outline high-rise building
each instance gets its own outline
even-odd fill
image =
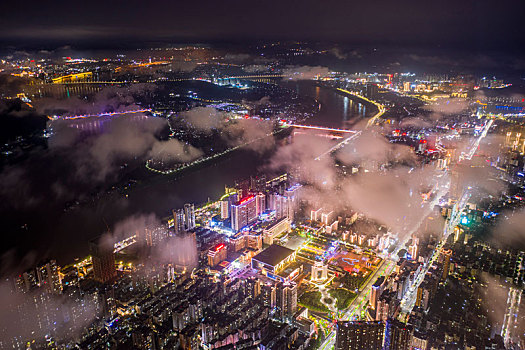
[[[375,84],[367,84],[366,87],[365,96],[370,99],[374,99],[377,97],[378,91],[378,86]]]
[[[452,255],[452,250],[448,249],[444,250],[441,253],[440,259],[442,259],[443,268],[443,272],[441,277],[443,281],[447,279],[449,271],[450,267],[450,262]]]
[[[373,310],[376,310],[377,306],[377,302],[381,294],[384,281],[385,281],[385,277],[381,275],[372,286],[371,292],[370,295],[370,305]]]
[[[386,321],[385,337],[383,350],[407,350],[411,349],[413,331],[412,327],[401,322],[396,319],[390,319]]]
[[[380,321],[384,322],[388,319],[389,315],[391,312],[392,301],[388,294],[387,293],[383,293],[379,298],[377,301],[376,305],[375,314],[375,321]]]
[[[194,228],[195,228],[196,224],[195,223],[195,213],[194,204],[189,204],[189,203],[184,205],[184,209],[185,227],[186,230],[190,230]]]
[[[114,255],[114,251],[112,246],[100,242],[98,238],[94,240],[90,241],[89,245],[92,258],[93,265],[94,279],[99,282],[104,283],[112,281],[116,276],[115,262]]]
[[[227,219],[229,218],[230,210],[230,204],[228,200],[222,200],[221,203],[221,219]]]
[[[224,244],[218,244],[218,245],[209,250],[207,255],[208,259],[208,265],[213,267],[214,266],[218,265],[220,262],[224,261],[227,257],[227,253],[228,249],[226,245]]]
[[[258,216],[262,214],[266,209],[266,197],[263,193],[259,193],[255,196],[256,202],[256,215]]]
[[[38,287],[38,279],[34,270],[28,270],[19,275],[16,280],[16,288],[20,291],[24,292],[28,292],[33,289],[37,287]]]
[[[336,331],[336,339],[335,350],[353,350],[376,349],[381,349],[383,341],[384,325],[382,322],[338,321]]]
[[[257,215],[256,196],[252,195],[245,198],[235,204],[231,206],[231,211],[232,219],[231,217],[232,225],[232,229],[237,232],[241,230],[244,227],[252,223],[257,219]]]
[[[62,287],[59,274],[58,267],[55,260],[51,260],[47,262],[38,266],[36,270],[38,279],[38,283],[40,287],[44,287],[48,291],[52,293],[58,294],[62,291]]]
[[[288,317],[293,315],[297,310],[297,286],[294,282],[284,283],[280,283],[277,285],[276,296],[276,301],[281,313],[281,317]]]
[[[412,241],[412,243],[408,248],[408,253],[410,254],[411,258],[412,259],[417,261],[418,255],[419,242],[419,238],[415,237],[414,237]]]
[[[288,198],[278,193],[272,193],[271,195],[270,193],[270,198],[269,209],[273,211],[275,211],[275,217],[278,219],[284,217],[288,215]]]
[[[272,309],[276,306],[276,298],[277,300],[276,289],[277,289],[274,285],[263,284],[261,287],[261,292],[262,298],[264,305]]]
[[[295,184],[287,189],[284,194],[287,199],[287,209],[288,211],[286,216],[292,221],[294,220],[296,211],[298,206],[298,199],[300,188],[303,187],[299,184]]]
[[[174,230],[175,234],[179,234],[185,231],[184,211],[183,209],[172,210],[174,221]]]

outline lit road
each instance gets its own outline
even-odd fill
[[[325,152],[316,157],[315,160],[319,160],[325,156],[330,154],[340,148],[345,146],[346,145],[351,141],[359,136],[362,132],[360,131],[346,138],[342,141],[338,143]]]
[[[366,310],[370,293],[373,285],[377,279],[382,276],[389,276],[392,272],[396,264],[391,260],[383,260],[383,261],[375,272],[369,277],[367,281],[361,289],[357,297],[352,302],[348,308],[337,318],[341,320],[363,319],[362,316]],[[334,348],[336,339],[335,329],[333,329],[322,344],[319,349],[326,350]]]
[[[372,117],[368,120],[366,128],[368,128],[373,125],[374,125],[378,118],[379,118],[386,112],[386,108],[384,106],[377,102],[369,99],[361,95],[351,91],[339,88],[337,90],[346,94],[348,94],[363,100],[367,102],[372,104],[378,108],[378,113],[377,113]]]
[[[463,193],[462,197],[454,206],[453,210],[449,219],[445,222],[442,239],[434,250],[428,262],[420,269],[419,269],[416,277],[402,299],[400,306],[402,308],[398,318],[403,322],[406,322],[415,304],[417,295],[417,290],[424,279],[429,269],[435,262],[441,254],[441,249],[454,229],[459,224],[461,217],[461,215],[466,206],[468,199],[470,198],[469,187]],[[467,152],[462,152],[462,159],[471,159],[477,150],[481,141],[487,134],[494,121],[490,119],[484,126],[482,131],[479,136],[471,144]]]
[[[518,318],[521,300],[522,290],[518,288],[514,287],[510,287],[507,300],[507,308],[505,312],[501,334],[503,338],[505,346],[509,347],[511,343],[513,333],[518,324],[519,320]]]
[[[436,195],[433,201],[427,204],[420,221],[414,225],[412,229],[406,231],[404,235],[404,239],[396,243],[396,247],[387,260],[382,263],[374,275],[370,278],[349,307],[340,318],[341,320],[362,319],[361,315],[365,312],[371,288],[377,277],[384,276],[388,277],[392,272],[395,266],[395,261],[397,254],[404,246],[426,217],[431,214],[434,207],[439,201],[440,198],[449,191],[450,185],[449,178],[442,173],[436,173],[436,185],[434,188]],[[417,276],[401,302],[401,311],[399,319],[405,322],[415,303],[418,288],[425,276],[429,268],[436,260],[439,256],[442,248],[448,237],[459,223],[463,211],[470,196],[468,188],[454,208],[451,216],[444,226],[444,237],[436,247],[432,255],[427,264],[420,268]],[[466,159],[471,159],[478,148],[481,141],[487,134],[494,121],[490,120],[485,125],[483,130],[478,138],[471,145],[467,153]],[[323,350],[334,349],[336,337],[334,328],[319,348]],[[510,304],[509,309],[515,308],[516,302]],[[513,318],[508,317],[509,320]]]
[[[443,246],[452,232],[454,232],[454,228],[459,224],[463,210],[464,210],[470,195],[467,190],[465,191],[460,201],[454,206],[450,219],[445,223],[443,237],[434,250],[428,262],[420,269],[419,269],[416,277],[404,296],[400,304],[401,310],[399,318],[402,322],[406,322],[416,302],[417,290],[424,279],[429,269],[439,257]]]

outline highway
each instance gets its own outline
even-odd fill
[[[451,216],[445,224],[444,229],[443,236],[441,240],[435,248],[428,262],[424,264],[422,268],[418,270],[417,276],[405,294],[400,304],[401,310],[398,318],[403,322],[406,322],[416,302],[417,292],[418,288],[424,279],[429,269],[436,261],[440,256],[442,247],[447,241],[450,234],[454,232],[454,228],[458,225],[461,219],[461,215],[466,206],[467,202],[470,197],[468,190],[464,192],[464,193],[461,199],[454,207]]]
[[[430,214],[434,207],[442,196],[447,193],[450,187],[450,182],[448,176],[443,176],[443,173],[436,173],[436,187],[434,188],[437,193],[432,202],[428,203],[420,222],[416,223],[412,229],[405,232],[404,239],[397,242],[396,247],[388,259],[384,261],[373,276],[367,282],[356,298],[349,307],[342,315],[341,320],[350,320],[355,317],[360,320],[359,316],[366,308],[367,303],[371,288],[377,277],[384,275],[389,276],[395,266],[395,261],[397,254],[404,246],[426,217]],[[443,238],[435,248],[427,264],[423,266],[401,302],[401,311],[398,318],[405,323],[415,304],[417,294],[417,290],[424,278],[428,270],[438,258],[445,243],[448,237],[459,223],[463,211],[470,197],[470,188],[466,188],[460,200],[456,204],[449,219],[445,223],[444,227]],[[487,134],[494,121],[492,119],[485,124],[484,128],[479,137],[472,142],[468,150],[464,159],[471,159],[477,150],[481,141]],[[321,350],[333,349],[335,345],[336,335],[335,329],[332,330],[320,347]],[[509,300],[514,300],[510,304],[508,312],[510,316],[515,307],[519,303],[516,298],[510,298],[509,294]],[[508,316],[506,319],[510,329],[510,324],[512,317]]]
[[[403,322],[406,322],[415,304],[417,295],[417,289],[424,279],[426,274],[431,266],[433,265],[440,255],[443,246],[454,229],[459,223],[461,219],[461,215],[470,197],[470,193],[471,187],[465,189],[459,201],[454,206],[450,218],[445,222],[442,239],[435,248],[428,262],[419,270],[417,275],[407,292],[406,292],[400,305],[401,311],[398,318]],[[478,138],[477,138],[471,143],[467,152],[462,152],[463,159],[471,159],[477,150],[481,141],[487,134],[494,121],[491,119],[484,125],[483,129]]]

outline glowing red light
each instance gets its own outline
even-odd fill
[[[219,245],[215,248],[216,253],[217,252],[218,252],[224,248],[226,246],[223,244],[221,244]]]
[[[241,205],[245,203],[254,198],[254,195],[252,195],[243,199],[239,202],[239,205]]]

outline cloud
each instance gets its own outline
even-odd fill
[[[431,112],[430,118],[435,120],[439,120],[444,116],[456,114],[460,114],[467,111],[469,104],[466,100],[457,98],[459,99],[448,99],[444,100],[424,106],[423,109]]]
[[[140,108],[135,103],[136,98],[141,97],[155,90],[155,86],[151,84],[133,84],[127,87],[108,87],[98,92],[89,99],[82,99],[75,97],[65,99],[47,98],[43,98],[35,101],[34,105],[38,112],[45,115],[64,115],[68,116],[73,115],[95,114],[131,110]]]
[[[209,107],[196,107],[194,108],[182,113],[182,117],[196,129],[203,132],[210,133],[214,129],[219,128],[223,123],[225,119],[225,114],[216,110],[215,108]]]
[[[361,135],[347,146],[337,153],[337,158],[344,163],[349,165],[354,164],[359,164],[370,170],[374,169],[378,170],[383,165],[389,163],[415,163],[417,157],[410,146],[398,144],[392,144],[384,137],[374,132],[368,131],[363,131]]]
[[[385,172],[375,172],[363,173],[350,177],[341,185],[345,199],[353,209],[376,221],[386,225],[395,232],[402,235],[413,229],[417,229],[422,221],[429,213],[422,200],[421,193],[429,191],[434,184],[435,169],[430,167],[413,169],[406,167],[399,167]]]
[[[16,77],[9,74],[0,73],[0,86],[1,88],[0,93],[0,97],[15,97],[19,93],[23,92],[32,82],[32,79],[26,78]]]
[[[514,211],[504,211],[500,214],[498,224],[492,229],[492,242],[497,245],[501,246],[512,247],[521,250],[525,249],[525,209],[521,208]]]
[[[16,342],[37,340],[36,346],[42,345],[45,336],[51,336],[58,340],[73,339],[81,334],[85,327],[89,326],[98,314],[99,310],[95,297],[81,296],[77,293],[68,293],[64,295],[56,295],[48,294],[39,289],[24,294],[13,291],[7,282],[1,282],[0,287],[0,296],[2,300],[0,307],[0,340],[7,349],[16,336]]]
[[[175,161],[184,163],[198,158],[204,153],[202,151],[190,145],[175,139],[169,139],[171,140],[160,142],[155,142],[152,147],[148,154],[150,158],[167,162],[171,162]]]
[[[246,148],[259,152],[264,152],[274,146],[273,138],[267,136],[273,132],[273,124],[269,121],[249,119],[234,119],[228,120],[226,113],[218,111],[214,108],[210,107],[197,107],[182,113],[183,118],[194,128],[199,131],[209,134],[216,130],[229,146],[236,146],[246,144]],[[255,105],[268,103],[269,97],[264,97],[255,103]]]
[[[142,248],[147,247],[147,241],[146,237],[149,235],[154,237],[152,243],[154,244],[147,250],[143,251],[137,265],[142,265],[147,267],[163,265],[172,265],[182,268],[191,269],[198,265],[198,254],[195,237],[191,233],[186,234],[172,235],[167,228],[155,214],[139,214],[127,218],[117,223],[112,231],[102,237],[101,244],[111,245],[115,242],[132,236],[137,234],[137,245]],[[142,270],[148,271],[148,268]]]
[[[331,55],[332,54],[337,58],[341,60],[343,60],[347,58],[348,56],[347,54],[343,52],[340,48],[337,47],[330,50]]]
[[[331,157],[323,157],[319,160],[314,160],[324,152],[330,149],[333,144],[330,140],[306,133],[293,136],[293,142],[279,147],[266,166],[267,169],[277,172],[288,171],[297,171],[300,173],[302,180],[317,188],[332,188],[336,182],[335,163]]]
[[[73,147],[70,151],[75,155],[72,160],[77,170],[77,175],[87,180],[104,181],[113,175],[120,164],[129,160],[150,157],[173,161],[185,162],[199,157],[202,153],[193,147],[174,139],[162,141],[156,137],[167,125],[167,121],[162,118],[126,114],[104,121],[102,133],[83,138],[81,131],[66,130],[73,125],[82,131],[83,125],[87,128],[96,127],[100,121],[96,118],[90,118],[81,121],[80,125],[73,121],[60,121],[58,131],[50,140],[51,149],[58,147],[62,149]]]
[[[400,127],[404,127],[402,128],[409,127],[423,128],[432,127],[432,122],[428,121],[423,118],[418,116],[419,117],[412,117],[404,118],[401,120]]]
[[[289,66],[283,70],[284,79],[293,80],[309,80],[321,78],[329,76],[330,72],[328,68],[320,66]]]
[[[269,136],[273,131],[273,123],[267,121],[247,119],[235,119],[224,125],[221,131],[221,136],[227,141],[230,146],[236,146],[246,144],[246,148],[262,153],[270,149],[274,146],[274,141],[273,137]]]
[[[318,160],[314,159],[335,144],[331,140],[310,135],[296,135],[292,143],[279,148],[271,159],[267,167],[275,171],[293,171],[299,173],[304,184],[302,199],[309,203],[311,207],[343,211],[350,208],[379,223],[386,225],[395,232],[404,235],[419,229],[427,216],[434,213],[423,200],[421,194],[429,191],[436,183],[437,170],[433,166],[417,167],[404,166],[398,163],[412,164],[415,159],[410,147],[391,144],[379,135],[367,131],[337,153],[337,157],[343,164],[348,162],[359,166],[372,164],[366,173],[361,166],[359,173],[349,176],[341,175],[333,157],[326,156]],[[382,167],[386,163],[389,167]]]
[[[252,60],[251,61],[252,56],[248,54],[235,54],[229,53],[224,56],[225,61],[235,63],[243,63],[249,61],[251,62]]]

